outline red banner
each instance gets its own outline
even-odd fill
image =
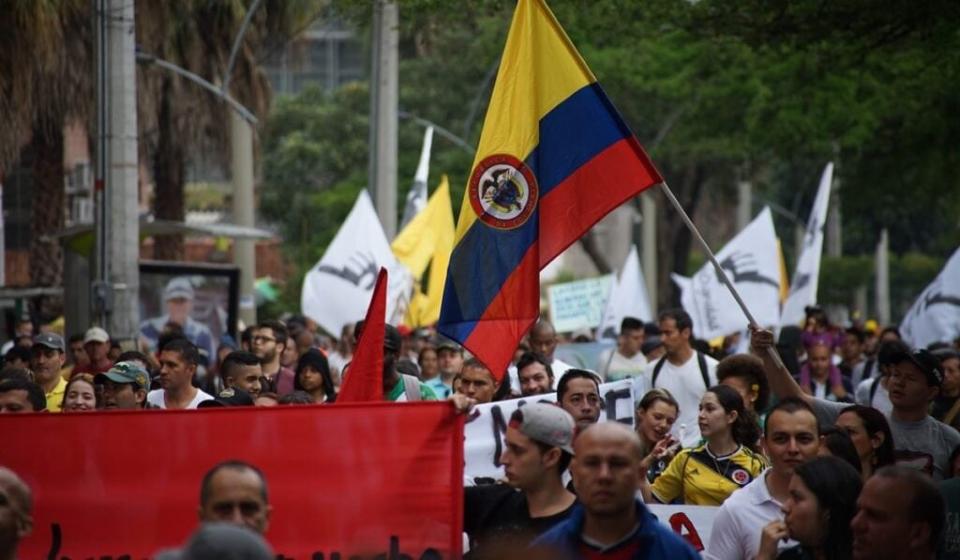
[[[206,471],[223,460],[236,459],[257,465],[266,476],[273,513],[266,536],[280,559],[348,558],[351,554],[376,555],[386,558],[451,558],[460,557],[462,520],[463,421],[448,403],[372,403],[331,406],[288,406],[269,408],[228,408],[191,411],[102,412],[73,414],[11,415],[0,416],[0,463],[18,473],[34,492],[34,531],[19,550],[22,558],[150,558],[159,550],[182,545],[197,526],[200,482]]]

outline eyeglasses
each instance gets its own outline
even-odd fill
[[[251,338],[252,342],[257,343],[270,342],[274,342],[277,340],[274,338],[272,338],[264,336],[256,335]]]

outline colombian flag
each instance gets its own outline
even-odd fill
[[[515,10],[461,210],[448,271],[438,331],[462,343],[501,379],[521,338],[539,316],[539,271],[612,209],[662,179],[543,0],[520,0]]]

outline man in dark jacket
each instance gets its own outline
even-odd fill
[[[557,558],[601,559],[605,558],[660,559],[695,559],[699,557],[690,545],[655,518],[635,496],[640,474],[639,464],[642,459],[641,443],[636,433],[627,426],[613,422],[590,425],[575,440],[571,472],[581,505],[574,508],[570,517],[539,537],[532,546],[537,549],[548,550]]]

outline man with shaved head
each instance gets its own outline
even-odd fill
[[[32,510],[32,497],[29,487],[20,479],[18,475],[8,468],[0,467],[0,560],[16,559],[19,541],[29,535],[33,527]]]
[[[554,376],[558,379],[569,369],[574,367],[559,360],[555,359],[554,354],[558,342],[558,338],[554,327],[548,320],[540,319],[531,330],[529,336],[529,343],[532,351],[541,354],[550,364]]]
[[[534,542],[533,547],[545,549],[562,558],[645,558],[654,560],[678,558],[700,558],[690,545],[657,520],[635,496],[641,474],[642,446],[638,435],[626,425],[613,422],[590,425],[574,441],[574,458],[570,468],[581,505],[576,507],[568,519],[544,534]]]

